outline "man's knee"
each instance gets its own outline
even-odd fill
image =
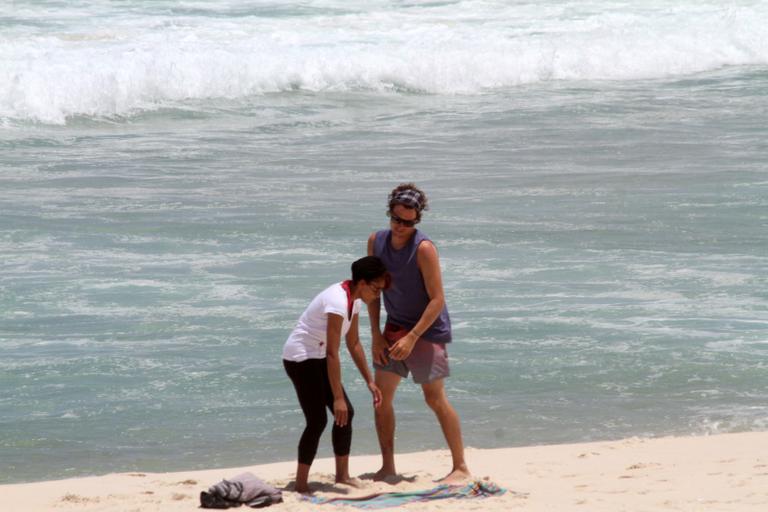
[[[393,414],[395,409],[395,401],[393,395],[387,396],[382,393],[381,398],[381,402],[378,407],[373,409],[374,414],[378,417],[383,415],[385,416]]]
[[[394,415],[394,409],[393,402],[382,399],[382,401],[379,407],[374,408],[374,415],[377,420],[388,418]]]
[[[437,393],[425,393],[424,398],[429,408],[436,412],[440,412],[446,410],[450,408],[450,405],[445,394],[441,392]]]
[[[381,402],[378,407],[374,409],[377,414],[383,410],[385,411],[392,409],[394,402],[394,393],[383,393],[382,391]]]

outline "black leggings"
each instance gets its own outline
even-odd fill
[[[327,359],[310,359],[300,362],[295,362],[283,360],[284,367],[295,388],[301,408],[306,420],[306,426],[300,439],[298,450],[298,462],[304,464],[311,465],[317,452],[320,438],[327,424],[326,406],[332,413],[334,399],[327,371]],[[352,421],[354,414],[354,410],[346,392],[342,389],[348,410],[348,421],[344,427],[340,427],[334,422],[332,430],[332,443],[335,456],[346,456],[350,453],[352,433]]]

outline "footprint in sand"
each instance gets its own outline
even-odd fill
[[[658,463],[637,463],[625,468],[628,470],[635,470],[646,469],[655,467],[659,467],[662,465]]]
[[[60,502],[79,504],[86,504],[99,503],[101,498],[95,497],[87,497],[69,493],[60,498]]]

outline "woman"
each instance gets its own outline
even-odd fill
[[[298,445],[298,461],[295,490],[302,493],[309,493],[308,480],[309,470],[317,451],[320,437],[327,423],[326,407],[332,410],[334,417],[332,441],[336,462],[336,483],[356,485],[349,475],[348,467],[354,410],[342,385],[339,351],[341,337],[345,335],[347,348],[373,396],[374,408],[378,407],[381,401],[381,394],[369,370],[364,351],[359,341],[358,320],[362,302],[368,304],[377,300],[382,290],[388,286],[390,276],[379,257],[367,256],[352,263],[352,279],[331,285],[314,298],[302,315],[285,344],[283,351],[284,367],[294,386],[307,423]]]

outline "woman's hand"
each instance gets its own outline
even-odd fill
[[[372,354],[373,362],[383,366],[388,363],[388,354],[387,356],[388,345],[387,341],[381,333],[372,335]]]
[[[342,396],[341,398],[335,399],[333,405],[334,414],[335,422],[338,426],[343,427],[347,424],[348,420],[348,410],[347,406],[346,401]]]
[[[404,360],[409,356],[419,338],[412,331],[398,340],[389,350],[389,355],[392,359],[399,360]]]
[[[380,390],[376,384],[372,381],[368,383],[368,387],[372,395],[373,399],[373,404],[374,408],[378,408],[381,404],[382,400],[382,394]]]

